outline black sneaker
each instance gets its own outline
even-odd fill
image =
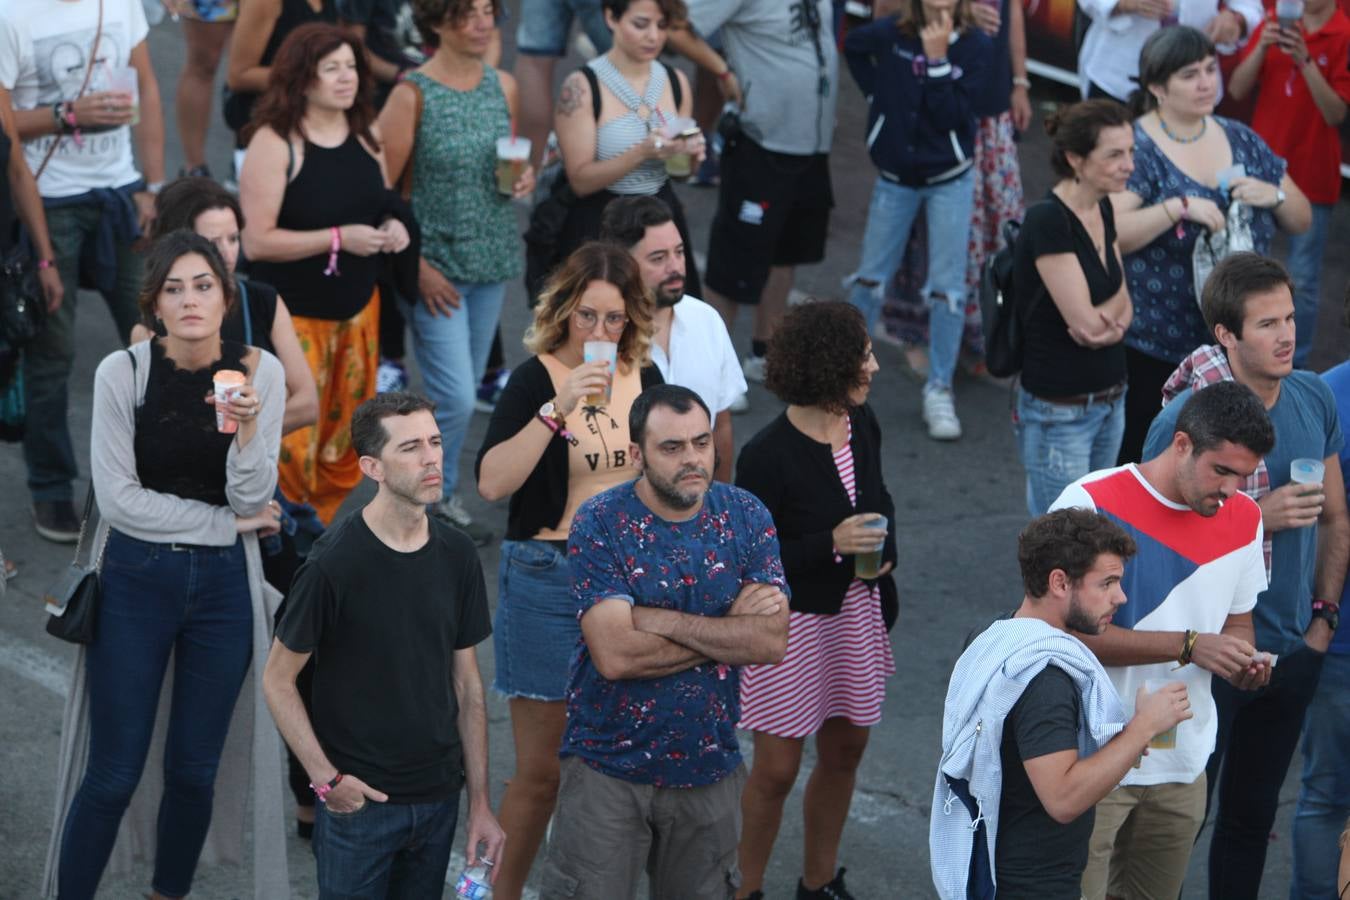
[[[41,537],[53,542],[67,544],[74,544],[79,538],[81,523],[71,502],[67,501],[35,501],[32,507],[35,529]]]
[[[827,884],[816,890],[807,890],[799,879],[796,894],[797,900],[857,900],[845,887],[844,880],[845,867],[840,867],[834,879]]]
[[[179,173],[179,177],[197,177],[212,178],[212,175],[207,165],[203,164],[198,166],[188,167],[180,167]]]

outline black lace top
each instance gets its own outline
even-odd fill
[[[215,409],[204,400],[213,391],[213,374],[223,369],[245,371],[243,360],[248,348],[236,342],[222,341],[222,357],[206,369],[187,372],[165,357],[161,340],[151,341],[151,365],[143,403],[137,410],[134,446],[138,476],[143,488],[219,506],[227,505],[225,489],[227,455],[234,435],[217,432]]]

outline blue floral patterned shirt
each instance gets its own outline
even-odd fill
[[[1149,356],[1176,364],[1201,345],[1214,342],[1206,329],[1195,294],[1192,261],[1195,243],[1206,230],[1196,223],[1184,222],[1181,238],[1171,226],[1142,249],[1124,257],[1125,275],[1134,310],[1134,318],[1124,340],[1127,346]],[[1229,198],[1214,187],[1198,182],[1176,168],[1142,127],[1135,123],[1135,167],[1126,189],[1142,197],[1144,207],[1156,204],[1167,198],[1183,195],[1208,198],[1226,212]],[[1287,166],[1246,124],[1216,116],[1211,119],[1223,128],[1231,148],[1232,163],[1244,165],[1248,176],[1278,185]],[[1267,254],[1275,231],[1275,217],[1270,210],[1254,209],[1251,230],[1255,251]]]
[[[767,509],[753,494],[728,484],[713,483],[698,514],[683,523],[658,518],[637,496],[633,481],[600,493],[582,505],[573,519],[568,545],[573,597],[579,617],[602,599],[619,598],[641,605],[712,617],[724,616],[745,583],[767,583],[789,592],[780,557],[776,530]],[[720,782],[742,763],[735,728],[739,715],[738,668],[712,662],[659,678],[610,681],[597,672],[583,638],[573,659],[567,697],[568,720],[559,756],[577,756],[601,773],[626,781],[669,788],[702,786]]]

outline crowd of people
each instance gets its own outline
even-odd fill
[[[189,54],[175,97],[184,169],[166,182],[165,124],[142,0],[6,0],[0,7],[0,251],[28,255],[46,324],[20,346],[0,342],[0,386],[18,405],[34,527],[45,540],[76,544],[89,523],[76,513],[68,401],[79,290],[101,293],[125,342],[95,373],[90,462],[100,588],[94,640],[80,648],[65,719],[45,893],[79,900],[137,855],[153,862],[153,899],[186,897],[200,862],[242,857],[250,829],[255,896],[287,897],[282,743],[299,835],[312,841],[321,897],[439,897],[466,791],[466,884],[518,899],[533,876],[543,897],[631,898],[645,871],[655,897],[760,900],[785,806],[813,737],[798,900],[849,899],[841,858],[855,779],[896,667],[889,635],[901,608],[895,569],[904,526],[884,477],[883,426],[866,402],[878,365],[873,340],[899,341],[922,383],[922,422],[932,440],[960,440],[954,377],[963,362],[978,369],[981,272],[1014,220],[1010,306],[1022,359],[1010,406],[1031,521],[1019,538],[1022,606],[972,634],[950,680],[930,828],[933,882],[943,899],[1176,898],[1201,826],[1210,819],[1209,896],[1257,898],[1281,784],[1302,741],[1292,897],[1336,898],[1348,885],[1345,673],[1350,645],[1336,630],[1350,556],[1342,417],[1350,412],[1350,363],[1319,376],[1307,371],[1350,86],[1350,19],[1330,0],[1306,0],[1294,18],[1250,3],[1084,0],[1083,98],[1048,117],[1052,190],[1025,204],[1014,137],[1031,126],[1024,9],[1014,0],[876,0],[869,16],[830,0],[524,0],[517,24],[518,77],[499,68],[506,11],[497,0],[409,0],[417,46],[401,40],[398,4],[352,0],[174,0]],[[864,139],[877,176],[847,296],[787,306],[796,268],[825,258],[841,56],[869,106]],[[508,699],[516,764],[496,811],[490,801],[485,690],[475,647],[492,637],[494,690]],[[466,510],[459,474],[467,449],[481,498],[508,502],[493,611],[478,551],[496,536]],[[229,43],[223,116],[236,137],[230,176],[216,182],[205,162],[213,78]],[[503,372],[501,313],[509,281],[524,277],[532,309],[523,362]],[[718,186],[703,272],[674,181],[692,177]],[[762,381],[784,410],[738,448],[732,416],[748,407],[747,381]],[[551,89],[575,17],[595,55]],[[730,336],[740,307],[753,306],[752,341],[742,360]],[[404,332],[410,331],[422,394],[406,391]],[[491,413],[481,447],[464,446],[478,405]],[[1225,85],[1252,122],[1216,114]],[[363,478],[377,489],[361,509],[341,510]],[[1290,235],[1287,267],[1268,256],[1277,230]],[[743,764],[736,729],[753,736],[753,765]],[[533,201],[523,241],[515,201]]]

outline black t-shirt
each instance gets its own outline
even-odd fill
[[[314,547],[292,583],[276,637],[291,651],[314,654],[311,721],[320,744],[337,770],[357,776],[398,803],[436,802],[457,793],[463,781],[461,741],[457,729],[458,705],[451,678],[454,652],[481,643],[491,632],[483,572],[473,543],[456,529],[431,517],[429,541],[411,554],[395,551],[378,539],[358,511],[330,527]]]
[[[1123,382],[1126,377],[1124,342],[1096,350],[1077,345],[1068,334],[1067,324],[1045,288],[1035,264],[1038,257],[1067,253],[1075,254],[1087,281],[1093,306],[1102,305],[1119,291],[1124,277],[1115,253],[1116,234],[1110,201],[1104,197],[1099,204],[1104,225],[1107,266],[1103,264],[1084,225],[1052,191],[1045,200],[1028,208],[1017,240],[1013,278],[1014,294],[1024,315],[1031,310],[1026,322],[1021,385],[1031,394],[1049,398],[1073,396],[1106,389]]]
[[[1066,750],[1077,751],[1081,706],[1079,691],[1067,672],[1050,664],[1030,682],[1004,722],[1000,754],[1003,774],[995,864],[999,900],[1079,900],[1095,813],[1091,809],[1066,826],[1052,819],[1037,797],[1022,761]]]

